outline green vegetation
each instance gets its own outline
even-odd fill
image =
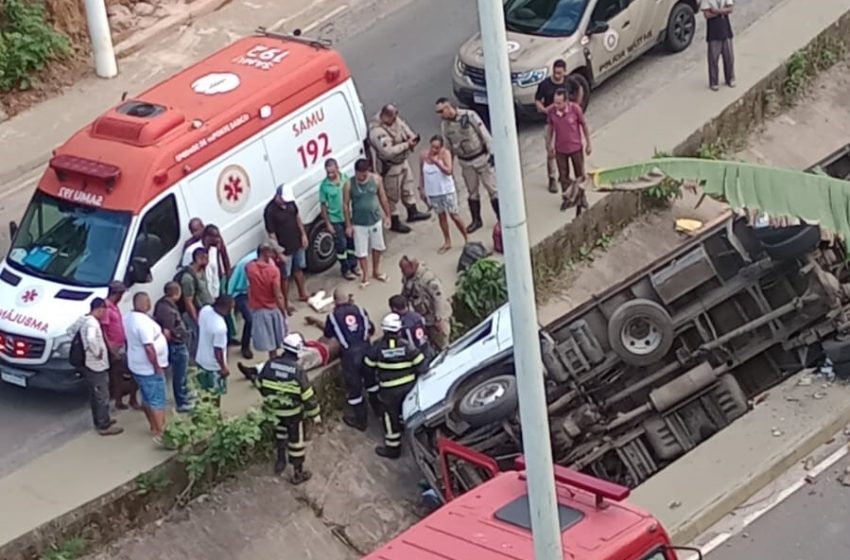
[[[86,551],[87,547],[87,543],[85,539],[81,537],[74,537],[68,539],[61,544],[52,546],[47,552],[40,557],[40,560],[75,560],[81,557]]]
[[[16,88],[23,90],[29,89],[33,84],[31,74],[44,68],[50,61],[67,56],[71,51],[70,44],[67,38],[53,29],[46,20],[44,4],[42,0],[0,0],[0,91],[6,92]]]
[[[789,60],[786,67],[786,74],[782,87],[782,101],[787,106],[795,104],[803,95],[807,91],[812,79],[822,72],[830,68],[840,60],[846,52],[847,45],[839,39],[827,37],[820,37],[807,47],[794,53]]]
[[[149,472],[140,474],[136,479],[136,493],[141,496],[145,496],[154,493],[161,492],[170,486],[171,482],[166,473],[163,469],[156,469]]]
[[[452,299],[453,316],[452,333],[453,339],[458,337],[481,322],[486,317],[506,302],[508,298],[504,265],[500,262],[490,259],[481,259],[473,264],[468,270],[461,274],[456,283],[456,291]]]

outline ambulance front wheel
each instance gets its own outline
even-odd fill
[[[308,243],[306,256],[308,272],[319,273],[329,269],[336,263],[335,241],[333,235],[327,231],[323,221],[320,219],[313,223],[308,232]]]

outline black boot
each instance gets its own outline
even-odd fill
[[[343,422],[348,426],[362,432],[366,431],[368,424],[367,412],[364,404],[362,403],[356,406],[349,406],[343,417]]]
[[[479,200],[468,199],[470,212],[472,219],[471,223],[467,227],[467,233],[472,233],[483,227],[481,216],[481,204]]]
[[[496,217],[499,222],[500,220],[500,211],[499,202],[498,198],[491,198],[490,200],[492,208]]]
[[[286,448],[286,444],[279,442],[277,446],[277,458],[274,467],[274,471],[275,475],[281,475],[285,470],[287,465]]]
[[[408,216],[406,221],[409,223],[418,221],[422,221],[430,219],[431,215],[429,212],[424,213],[419,211],[416,205],[412,204],[413,205],[406,206]]]
[[[400,233],[406,234],[411,232],[411,228],[405,224],[401,223],[399,215],[391,215],[391,225],[390,230],[395,232]]]
[[[258,376],[258,371],[256,367],[251,366],[247,366],[240,362],[238,362],[237,367],[244,377],[250,381],[254,381]]]
[[[253,352],[249,346],[243,346],[241,349],[241,353],[242,357],[246,359],[251,360],[254,358]]]
[[[378,456],[389,459],[398,459],[401,454],[401,447],[395,447],[379,446],[375,448],[375,452]]]
[[[305,470],[301,467],[296,467],[290,479],[290,483],[294,485],[299,485],[307,481],[312,477],[312,472]]]

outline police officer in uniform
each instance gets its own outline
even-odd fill
[[[403,281],[402,295],[406,297],[413,310],[419,313],[425,319],[427,336],[433,348],[437,351],[443,350],[449,343],[451,328],[451,322],[452,310],[448,295],[443,288],[442,283],[438,276],[417,260],[405,256],[400,259],[399,266],[402,273]]]
[[[414,184],[413,173],[408,161],[420,139],[419,135],[414,133],[408,125],[399,115],[399,111],[394,105],[388,104],[377,114],[369,124],[369,141],[376,154],[376,171],[382,178],[387,196],[392,207],[391,230],[400,233],[408,233],[412,230],[406,225],[401,223],[397,210],[398,203],[402,201],[407,211],[407,223],[429,219],[431,214],[418,211],[416,204],[416,189]]]
[[[306,373],[298,362],[298,356],[304,345],[304,338],[296,332],[286,336],[283,341],[283,354],[265,363],[255,379],[255,383],[264,399],[264,406],[279,419],[275,428],[277,458],[274,468],[275,474],[281,474],[286,470],[287,458],[293,467],[293,473],[289,481],[296,486],[311,479],[311,473],[303,468],[306,454],[306,444],[304,434],[304,418],[311,418],[315,424],[321,423],[320,408],[313,388],[309,383]],[[245,370],[250,369],[240,365],[240,369],[248,376]]]
[[[423,353],[427,362],[430,363],[435,356],[435,352],[431,344],[427,334],[427,327],[424,318],[417,312],[410,309],[409,303],[406,297],[400,294],[391,297],[389,300],[390,312],[398,314],[402,322],[402,336]]]
[[[379,456],[392,459],[400,458],[402,441],[402,404],[406,395],[414,385],[417,377],[424,370],[426,362],[424,355],[402,336],[402,320],[395,312],[384,316],[382,323],[383,337],[372,345],[364,360],[364,364],[373,370],[380,386],[379,394],[384,412],[384,445],[376,447],[375,451]]]
[[[439,98],[436,103],[436,111],[442,117],[441,133],[446,142],[446,146],[459,160],[463,178],[468,192],[468,201],[472,220],[466,229],[470,233],[482,228],[481,207],[479,186],[483,186],[489,196],[492,208],[498,220],[500,216],[499,209],[498,195],[493,167],[492,137],[479,115],[475,111],[457,108],[447,98]]]
[[[375,329],[365,309],[354,304],[350,296],[341,288],[337,288],[333,294],[335,306],[327,318],[324,327],[324,337],[335,338],[340,344],[340,359],[348,406],[343,418],[344,424],[364,432],[367,427],[367,412],[364,401],[364,387],[371,407],[377,418],[382,416],[378,393],[379,387],[371,370],[363,367],[363,359],[369,348],[370,342]]]

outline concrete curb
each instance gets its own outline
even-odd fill
[[[740,481],[701,510],[699,514],[688,519],[677,525],[666,527],[674,544],[687,545],[740,505],[764,488],[777,477],[797,463],[803,460],[850,422],[850,406],[846,406],[840,413],[833,416],[829,422],[815,428],[811,431],[803,434],[792,444],[786,446],[783,453],[776,454],[770,458],[770,464],[761,471],[753,472],[745,479]]]

